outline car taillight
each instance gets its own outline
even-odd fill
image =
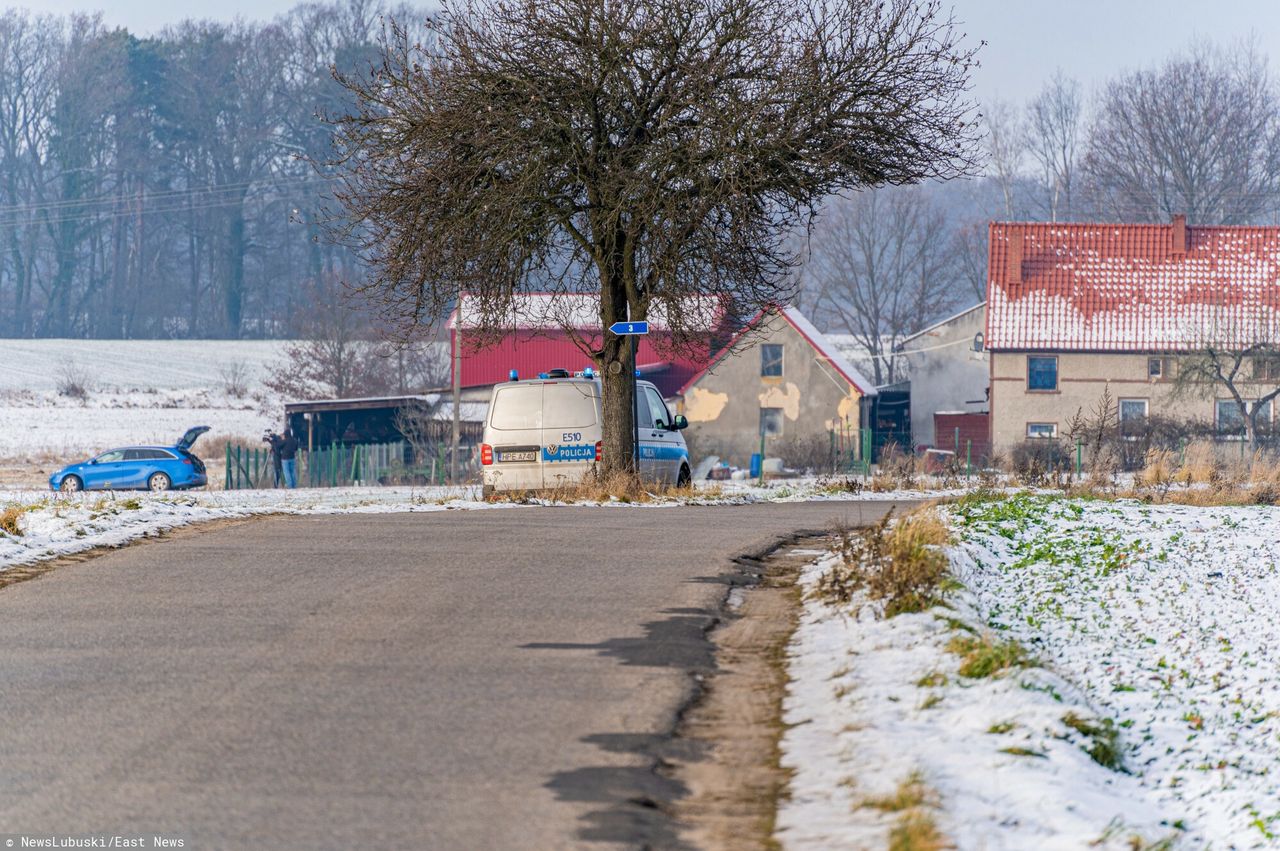
[[[603,441],[597,441],[595,448],[595,460],[602,461],[602,457]]]
[[[488,444],[481,444],[481,464],[487,466],[493,464],[494,459],[492,446]]]
[[[182,461],[185,465],[191,466],[193,465],[193,461],[189,458],[183,458]]]

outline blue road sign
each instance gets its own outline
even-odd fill
[[[624,321],[613,323],[609,328],[611,333],[622,336],[629,335],[643,335],[649,333],[649,325],[647,321]]]

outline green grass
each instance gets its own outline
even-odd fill
[[[1085,718],[1074,712],[1069,712],[1061,719],[1066,726],[1085,737],[1087,744],[1082,748],[1097,764],[1114,771],[1125,771],[1123,760],[1123,753],[1119,740],[1119,732],[1110,718],[1093,719]]]

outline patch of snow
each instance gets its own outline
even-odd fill
[[[874,797],[888,795],[914,770],[939,795],[938,828],[961,849],[1126,848],[1133,837],[1191,848],[1275,848],[1280,828],[1280,524],[1280,508],[1152,506],[1131,502],[1078,501],[1026,495],[1001,503],[946,509],[958,541],[950,551],[953,571],[967,589],[948,598],[952,608],[879,620],[870,604],[838,610],[808,593],[788,664],[792,683],[784,708],[783,765],[794,772],[789,798],[779,810],[777,835],[786,848],[883,847],[894,816],[865,805]],[[963,623],[998,641],[1014,639],[1028,649],[1038,665],[979,680],[958,676],[959,658],[946,644],[963,632]],[[1099,724],[1114,722],[1126,772],[1112,771],[1089,757],[1090,737],[1066,724],[1068,714]],[[829,555],[806,570],[801,583],[808,592],[835,560]]]

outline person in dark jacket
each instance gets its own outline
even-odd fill
[[[298,441],[294,436],[291,429],[286,428],[278,450],[281,462],[286,488],[297,488],[296,455],[300,445]]]

